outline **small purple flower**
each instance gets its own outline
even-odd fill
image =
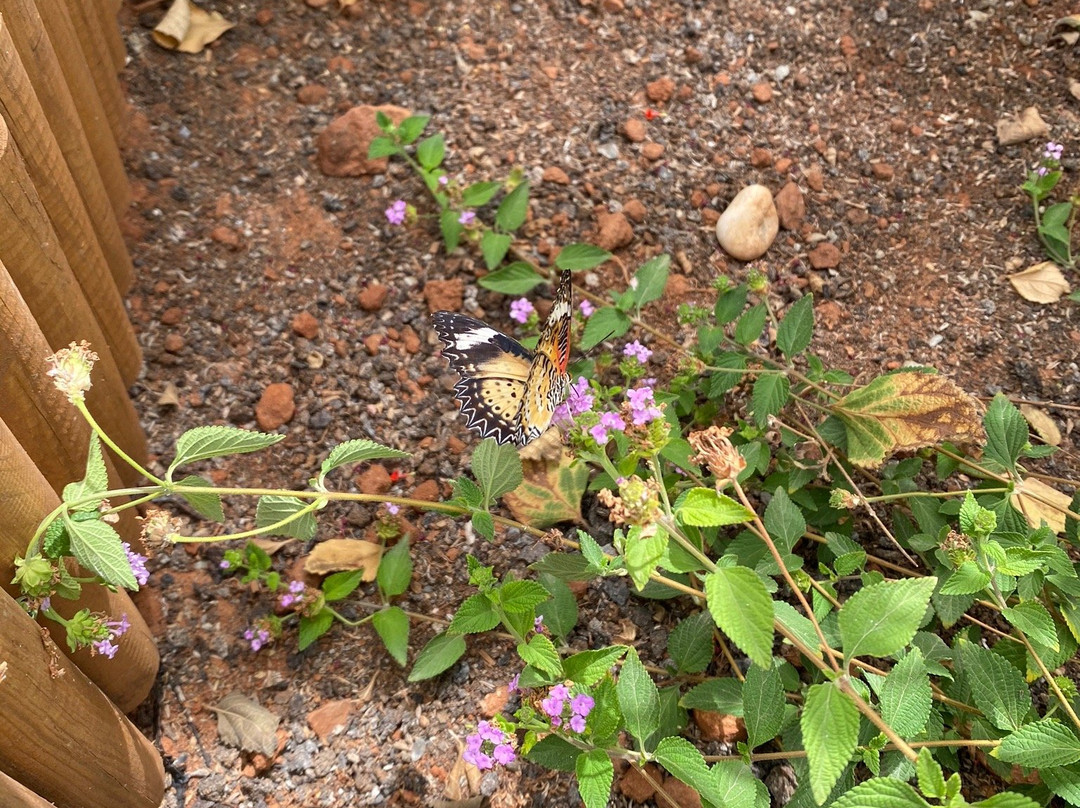
[[[1060,161],[1063,153],[1063,145],[1052,141],[1045,144],[1043,156],[1046,159]]]
[[[521,298],[511,303],[510,312],[510,318],[522,324],[526,323],[530,316],[535,310],[533,305],[527,298]]]
[[[641,426],[659,418],[663,417],[663,413],[655,404],[653,397],[653,390],[648,386],[628,390],[626,394],[629,402],[632,421],[637,426]]]
[[[219,568],[223,570],[231,569],[232,565],[228,559],[222,559],[219,563]]]
[[[588,715],[595,705],[595,700],[590,695],[582,693],[574,697],[571,702],[571,709],[574,714],[583,718]]]
[[[147,584],[149,573],[146,567],[147,557],[133,551],[129,543],[121,542],[136,580],[140,586]]]
[[[45,612],[51,610],[51,597],[45,597],[41,602],[39,610]]]
[[[1039,166],[1036,170],[1037,175],[1041,177],[1046,175],[1048,172],[1047,166]]]
[[[406,216],[407,206],[404,200],[398,199],[390,207],[385,210],[385,215],[390,224],[395,225],[400,225],[404,223]]]
[[[458,223],[462,225],[467,226],[471,224],[475,221],[476,215],[474,211],[463,211],[459,217]]]
[[[119,621],[113,621],[106,624],[112,631],[113,637],[119,637],[124,635],[129,630],[131,626],[126,613],[124,613]]]
[[[537,633],[543,633],[544,627],[544,623],[543,616],[537,616],[534,620],[534,631]]]
[[[623,353],[624,356],[636,358],[639,363],[643,364],[647,363],[653,352],[636,340],[624,346]]]
[[[520,673],[514,675],[511,679],[508,684],[508,694],[512,694],[519,691],[519,685]]]
[[[111,636],[104,639],[92,642],[92,646],[94,650],[110,659],[114,658],[118,650],[118,646],[111,642]]]
[[[305,582],[298,580],[294,580],[289,583],[288,592],[282,595],[279,602],[282,607],[287,608],[303,600],[302,594],[306,587]]]
[[[559,700],[560,701],[565,701],[569,696],[569,692],[565,685],[559,684],[550,688],[549,693],[550,696]]]
[[[541,701],[541,710],[552,719],[558,718],[563,711],[564,701],[549,695],[549,696]]]
[[[503,743],[496,746],[494,750],[493,755],[495,762],[501,765],[507,765],[516,759],[516,753],[514,749],[511,745]]]
[[[590,428],[589,433],[600,446],[606,444],[609,438],[609,431],[623,431],[626,426],[625,422],[618,413],[610,412],[605,412],[601,414],[599,423]]]
[[[579,303],[579,309],[584,318],[589,318],[595,311],[595,306],[589,300],[585,299]]]
[[[588,379],[584,377],[579,377],[570,387],[566,401],[570,415],[575,416],[582,414],[591,410],[594,403],[594,398],[591,394],[591,390]]]
[[[494,764],[506,765],[516,759],[516,753],[513,746],[513,736],[503,730],[492,722],[483,721],[477,726],[477,731],[466,738],[465,751],[461,754],[464,760],[482,770],[493,768]]]
[[[400,511],[400,506],[395,503],[388,502],[384,504],[386,509],[389,515],[396,516]]]
[[[586,718],[580,715],[573,715],[570,719],[569,723],[571,730],[579,734],[584,732],[586,725]]]
[[[264,628],[257,629],[249,628],[243,634],[244,639],[248,641],[252,652],[257,652],[270,640],[270,632]]]
[[[438,184],[441,186],[446,186],[449,181],[448,175],[441,175],[438,179]]]

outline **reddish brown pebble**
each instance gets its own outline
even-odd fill
[[[800,227],[805,216],[805,205],[801,190],[795,182],[790,181],[775,195],[774,200],[780,225],[784,230],[795,231]]]
[[[721,213],[711,208],[704,208],[701,212],[702,224],[708,227],[713,227],[718,222]]]
[[[674,93],[675,87],[674,81],[668,77],[663,77],[647,84],[646,89],[646,95],[650,101],[661,103],[668,101]]]
[[[638,118],[628,118],[623,125],[623,133],[627,139],[632,142],[641,142],[645,140],[646,136],[646,126],[644,121]]]
[[[810,252],[808,257],[811,265],[814,269],[828,269],[837,267],[840,260],[841,254],[838,248],[834,245],[827,242],[822,242]]]
[[[291,386],[286,383],[275,383],[267,386],[255,408],[256,421],[260,429],[267,432],[275,430],[292,420],[295,413],[294,392]]]
[[[643,145],[641,151],[643,156],[647,159],[653,161],[660,159],[664,152],[664,147],[662,144],[651,142]]]
[[[688,46],[684,52],[684,58],[688,64],[697,64],[704,60],[704,53],[693,46]]]
[[[420,350],[421,342],[419,335],[412,327],[407,325],[403,328],[402,338],[406,352],[411,354],[415,354]]]
[[[872,171],[875,177],[876,178],[885,181],[892,181],[894,174],[894,169],[891,165],[884,163],[874,163],[872,166]]]
[[[330,0],[305,0],[306,5],[312,8],[320,8],[324,7],[329,4]]]
[[[185,342],[182,336],[175,333],[171,333],[166,335],[163,341],[163,346],[165,350],[171,353],[178,353],[184,348]]]
[[[655,788],[636,766],[629,766],[620,777],[618,783],[618,788],[621,793],[632,801],[638,803],[643,803],[653,797],[656,792]],[[652,782],[659,782],[659,769],[652,763],[645,765]]]
[[[695,189],[691,193],[689,200],[692,207],[697,208],[703,207],[709,200],[709,196],[703,191],[699,189]]]
[[[183,310],[178,307],[170,307],[161,314],[160,321],[163,325],[175,325],[180,323],[184,317]]]
[[[412,492],[412,497],[418,499],[426,501],[437,501],[440,497],[439,486],[435,480],[428,479],[423,481],[414,488]]]
[[[381,283],[373,282],[359,292],[358,299],[359,306],[365,311],[377,311],[383,306],[388,296],[389,288]]]
[[[815,192],[819,192],[823,191],[824,185],[824,179],[820,167],[815,165],[807,169],[804,174],[808,187]]]
[[[791,168],[793,164],[793,159],[785,157],[777,160],[773,167],[775,172],[782,175],[787,173]]]
[[[702,802],[698,793],[692,787],[673,777],[667,777],[663,783],[663,789],[669,799],[663,803],[665,807],[672,806],[679,808],[702,808]]]
[[[544,169],[542,176],[542,181],[546,183],[551,183],[563,185],[569,185],[570,179],[566,172],[561,168],[557,166],[550,166]]]
[[[428,305],[429,312],[433,313],[440,310],[453,311],[459,311],[463,305],[464,281],[460,278],[453,278],[448,280],[432,280],[425,284],[423,294]]]
[[[849,35],[843,35],[840,40],[840,48],[844,56],[851,57],[857,54],[858,50],[854,38]]]
[[[854,207],[845,212],[845,218],[849,223],[857,225],[864,224],[869,218],[869,214],[863,209]]]
[[[603,0],[602,7],[605,12],[612,13],[617,13],[624,10],[624,5],[623,0]]]
[[[746,738],[745,726],[741,719],[723,713],[700,710],[693,710],[693,719],[699,730],[701,740],[720,741],[731,743]]]
[[[356,476],[356,483],[361,493],[369,495],[381,495],[388,492],[392,484],[392,479],[387,469],[381,464],[375,463]]]
[[[355,702],[351,699],[341,699],[325,703],[307,715],[307,724],[324,745],[332,733],[345,727],[352,712]]]
[[[770,166],[773,161],[771,153],[768,149],[762,148],[754,148],[751,152],[750,160],[751,164],[754,168],[764,168]]]
[[[308,84],[301,88],[297,93],[297,100],[301,103],[307,105],[313,105],[318,104],[325,100],[329,93],[327,88],[318,84]]]
[[[233,249],[237,248],[240,243],[240,237],[235,231],[228,227],[224,226],[220,226],[213,229],[210,234],[211,240]]]
[[[319,320],[313,315],[307,311],[303,311],[294,316],[291,323],[292,332],[300,336],[309,339],[315,338],[319,332]]]
[[[508,688],[505,684],[501,685],[481,699],[479,706],[480,714],[486,718],[490,718],[501,712],[508,702],[509,698]]]
[[[646,215],[647,211],[643,203],[636,199],[629,199],[623,205],[622,211],[627,218],[636,223],[642,222]]]
[[[466,450],[466,444],[461,439],[454,435],[452,435],[447,438],[446,446],[448,450],[454,454],[459,455]]]
[[[380,346],[383,344],[383,336],[379,334],[370,334],[363,339],[362,341],[368,354],[373,356],[377,354]]]
[[[399,107],[387,105],[375,107],[365,105],[352,108],[331,122],[319,135],[316,141],[316,162],[320,171],[327,176],[357,176],[382,173],[386,170],[387,158],[368,159],[368,151],[371,141],[382,133],[376,122],[376,114],[381,111],[395,124],[399,124],[410,114],[408,110]]]
[[[766,83],[760,83],[755,85],[750,89],[754,100],[760,103],[766,103],[770,102],[773,96],[773,91],[770,85]]]
[[[629,244],[633,237],[633,229],[624,213],[610,213],[603,211],[598,214],[598,227],[595,239],[595,244],[605,250],[612,251]]]
[[[270,24],[274,20],[275,16],[273,11],[269,9],[261,9],[256,13],[255,20],[259,26],[265,26]]]
[[[355,71],[355,65],[353,61],[347,57],[338,55],[330,58],[327,63],[327,68],[330,72],[343,73],[351,73]]]

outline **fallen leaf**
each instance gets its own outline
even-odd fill
[[[1012,505],[1024,515],[1031,528],[1038,528],[1044,520],[1057,534],[1063,532],[1065,527],[1065,513],[1071,505],[1071,498],[1037,479],[1027,477],[1017,484],[1011,498]]]
[[[1032,106],[1022,111],[1019,118],[1006,116],[998,120],[996,124],[997,137],[1000,145],[1012,145],[1036,138],[1045,138],[1049,132],[1049,128],[1042,119],[1036,107]]]
[[[1019,409],[1033,430],[1047,445],[1060,446],[1062,436],[1060,430],[1055,422],[1046,412],[1028,404],[1021,404]]]
[[[1070,292],[1070,288],[1061,270],[1054,262],[1044,261],[1033,265],[1018,273],[1007,276],[1018,293],[1026,300],[1042,304],[1054,303]]]
[[[524,461],[543,461],[557,458],[563,453],[564,449],[561,429],[553,428],[547,430],[538,438],[518,450],[519,457]]]
[[[175,0],[165,16],[152,31],[152,37],[156,43],[167,49],[193,54],[201,52],[206,45],[216,40],[226,31],[232,28],[237,24],[227,20],[218,12],[207,12],[187,0]]]
[[[345,727],[356,705],[351,699],[342,699],[328,702],[308,713],[307,718],[308,725],[323,744],[335,732]]]
[[[524,480],[515,490],[506,494],[503,500],[516,519],[541,529],[563,522],[582,522],[581,501],[588,483],[589,470],[586,464],[575,461],[573,455],[563,448],[554,460],[522,461]]]
[[[257,537],[249,540],[268,555],[273,556],[279,550],[293,541],[293,539],[279,540],[274,540],[261,537]]]
[[[326,540],[316,545],[304,561],[304,570],[317,576],[339,571],[364,569],[362,580],[369,582],[375,580],[382,553],[381,545],[361,540],[339,538]]]
[[[1054,23],[1053,32],[1051,39],[1058,38],[1070,46],[1076,44],[1080,39],[1080,14],[1074,14],[1059,19]]]
[[[212,708],[218,716],[218,734],[224,743],[248,752],[254,752],[273,757],[277,747],[276,731],[280,718],[253,701],[238,693],[232,693],[221,700],[218,705]]]
[[[179,406],[179,401],[178,389],[174,382],[168,381],[165,386],[157,401],[158,406]]]

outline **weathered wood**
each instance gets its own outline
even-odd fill
[[[62,0],[61,4],[71,20],[84,62],[88,68],[115,142],[122,145],[127,115],[127,109],[104,28],[105,21],[96,8],[85,0]],[[112,21],[112,28],[117,29],[115,16]]]
[[[53,808],[53,804],[38,795],[15,780],[0,772],[0,804],[9,808]]]

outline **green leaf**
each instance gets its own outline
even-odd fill
[[[83,480],[66,485],[63,490],[62,500],[66,503],[73,503],[90,497],[94,497],[108,489],[108,475],[102,452],[101,444],[97,434],[92,432],[90,436],[88,446],[87,461]],[[85,502],[76,510],[83,511],[96,511],[100,502],[100,498],[95,501]]]
[[[589,581],[598,576],[598,571],[581,555],[565,553],[550,552],[529,567],[535,571],[548,574],[565,581]]]
[[[879,696],[882,717],[901,737],[910,738],[923,731],[929,719],[932,705],[932,692],[928,675],[918,649],[912,649],[888,674],[881,687]]]
[[[466,207],[475,208],[488,204],[503,185],[498,182],[485,182],[474,183],[466,187],[462,193],[462,204]]]
[[[813,684],[808,690],[800,724],[808,759],[811,788],[816,802],[822,804],[847,766],[856,748],[860,723],[858,707],[832,683]]]
[[[539,605],[536,610],[536,616],[543,619],[544,626],[557,638],[566,638],[576,625],[578,620],[578,609],[576,597],[565,582],[555,576],[543,574],[540,577],[541,584],[550,595],[549,599]]]
[[[333,614],[325,609],[312,616],[301,616],[298,631],[298,649],[303,651],[329,630],[333,622]]]
[[[1026,634],[1031,639],[1039,644],[1055,651],[1059,649],[1059,644],[1053,618],[1045,607],[1039,601],[1023,601],[1012,607],[1006,607],[1002,609],[1002,614],[1009,623]]]
[[[884,657],[899,651],[912,640],[923,619],[937,580],[933,577],[880,582],[864,587],[849,598],[839,610],[838,623],[845,655],[850,659],[860,655]]]
[[[282,535],[306,541],[314,538],[317,527],[315,516],[310,511],[301,516],[275,528],[269,528],[308,507],[308,503],[294,497],[275,495],[263,495],[258,501],[256,513],[256,526],[267,535]]]
[[[745,567],[721,567],[706,575],[704,584],[709,611],[717,625],[756,663],[763,666],[770,666],[772,659],[773,629],[773,603],[761,579],[751,570]]]
[[[442,133],[437,133],[426,138],[418,144],[416,151],[416,158],[422,167],[430,171],[440,166],[445,155],[445,140]]]
[[[611,669],[628,650],[627,646],[616,645],[607,648],[580,652],[567,657],[563,662],[563,676],[573,682],[587,686],[591,686],[608,674]]]
[[[136,591],[140,588],[134,575],[120,536],[110,525],[98,519],[79,521],[69,519],[64,522],[69,537],[72,554],[81,565],[95,574],[108,584]]]
[[[713,634],[714,624],[710,614],[706,612],[700,612],[684,619],[673,629],[668,638],[668,652],[680,674],[694,674],[704,672],[713,658],[714,648]]]
[[[972,808],[1043,808],[1042,804],[1020,793],[1011,791],[1001,791],[982,801],[973,804]]]
[[[1028,426],[1020,411],[1001,393],[995,396],[987,410],[983,420],[984,427],[986,431],[985,459],[994,461],[1001,470],[1015,472],[1015,464],[1028,440]]]
[[[697,709],[721,713],[738,717],[742,715],[742,683],[731,677],[720,677],[705,680],[692,688],[682,697],[681,704],[687,709]]]
[[[1065,537],[1074,545],[1080,545],[1080,520],[1067,515],[1065,517]],[[1074,492],[1069,509],[1073,513],[1080,514],[1080,489]]]
[[[408,641],[410,625],[408,617],[404,611],[396,606],[389,606],[372,614],[372,622],[384,645],[394,660],[403,667],[407,664]]]
[[[493,270],[502,262],[512,242],[512,236],[489,230],[481,235],[480,247],[487,270]]]
[[[408,538],[403,537],[383,555],[379,563],[376,580],[381,593],[386,598],[394,597],[404,593],[410,582],[413,571]]]
[[[370,143],[367,158],[373,160],[394,155],[398,153],[398,147],[392,138],[385,136],[379,136],[372,139]]]
[[[582,753],[581,749],[571,744],[560,736],[552,734],[546,736],[539,741],[524,755],[526,759],[543,767],[555,771],[574,772],[577,759]]]
[[[819,647],[821,642],[811,622],[808,618],[785,601],[774,602],[774,612],[775,618],[786,630],[790,634],[799,640],[821,660],[822,652]]]
[[[965,675],[975,704],[995,727],[1002,730],[1015,730],[1021,727],[1032,705],[1031,693],[1022,673],[999,654],[962,639],[959,642],[959,668]]]
[[[421,135],[430,120],[430,116],[426,115],[414,115],[406,118],[397,127],[397,133],[399,137],[404,144],[411,144]]]
[[[503,198],[496,211],[495,220],[498,227],[505,232],[512,232],[516,230],[525,222],[527,215],[530,188],[528,182],[523,182]]]
[[[518,261],[499,269],[479,279],[478,283],[483,287],[507,295],[524,295],[545,280],[542,276],[535,272],[529,263]]]
[[[619,705],[624,717],[626,728],[638,743],[639,747],[660,727],[660,696],[656,685],[642,664],[635,649],[630,648],[623,662],[616,684],[616,689]]]
[[[562,671],[562,665],[558,652],[550,638],[541,634],[536,634],[526,643],[518,643],[517,648],[519,656],[529,665],[553,677],[559,676]]]
[[[757,341],[761,334],[767,318],[767,306],[763,303],[759,303],[748,310],[740,317],[736,325],[734,336],[736,343],[745,347]]]
[[[267,434],[225,426],[203,426],[189,430],[179,437],[176,444],[176,456],[168,470],[167,475],[170,480],[172,473],[176,468],[189,463],[221,456],[254,452],[269,447],[283,440],[285,436],[280,434]]]
[[[596,310],[587,320],[579,347],[581,351],[587,351],[606,340],[621,337],[630,329],[632,322],[626,314],[611,306],[605,306]]]
[[[940,800],[946,796],[946,784],[942,768],[934,758],[929,747],[923,747],[919,749],[916,767],[919,789],[925,795]]]
[[[494,521],[493,517],[488,511],[476,510],[471,514],[471,524],[476,533],[485,539],[490,542],[494,540]]]
[[[598,266],[611,258],[611,253],[594,245],[586,243],[576,243],[564,247],[558,254],[554,262],[555,266],[561,270],[587,270]]]
[[[1073,806],[1080,806],[1080,771],[1075,765],[1067,768],[1041,768],[1040,777],[1050,790]]]
[[[670,256],[666,254],[660,254],[643,264],[635,275],[636,287],[631,286],[632,293],[635,306],[640,307],[661,297],[665,288],[669,274]]]
[[[464,227],[459,220],[461,213],[455,209],[449,208],[442,211],[439,216],[440,231],[443,238],[445,249],[448,253],[453,252],[458,246],[461,235],[464,231]]]
[[[743,354],[732,352],[726,352],[718,355],[712,360],[711,365],[714,369],[709,379],[708,396],[712,399],[718,398],[741,382],[746,375],[747,360]]]
[[[760,428],[765,428],[768,424],[769,417],[777,415],[790,400],[790,381],[786,375],[776,374],[762,374],[754,381],[753,388],[751,406],[755,424]]]
[[[614,767],[606,752],[600,749],[595,749],[578,755],[575,767],[579,793],[586,808],[605,808],[608,804],[614,776]]]
[[[499,590],[500,603],[504,611],[508,613],[518,613],[533,612],[536,607],[550,598],[548,591],[538,582],[524,580],[516,580],[505,583]]]
[[[460,634],[466,634],[477,633],[490,630],[499,625],[501,618],[490,598],[485,594],[473,594],[461,603],[452,619],[448,630]]]
[[[466,647],[464,639],[459,635],[444,632],[433,637],[418,654],[408,678],[410,682],[420,681],[434,677],[448,669],[465,653]]]
[[[669,736],[660,740],[654,754],[656,761],[675,777],[695,789],[703,799],[716,806],[727,805],[716,781],[701,752],[692,744],[684,738],[676,736]]]
[[[744,310],[747,300],[748,290],[746,284],[741,284],[721,294],[718,298],[714,308],[714,317],[720,326],[735,321]]]
[[[342,466],[374,459],[391,458],[407,458],[411,456],[408,452],[397,450],[366,439],[355,439],[335,446],[321,465],[321,472],[324,476],[330,472]]]
[[[973,561],[964,561],[946,578],[939,591],[945,595],[958,595],[975,594],[983,591],[989,584],[991,580],[990,573],[982,569]]]
[[[663,558],[668,542],[667,533],[661,528],[657,527],[652,535],[644,535],[641,526],[634,525],[628,533],[624,555],[627,570],[638,592],[643,590],[659,561]]]
[[[484,495],[483,507],[488,507],[506,492],[514,490],[521,484],[523,477],[521,461],[515,447],[511,445],[500,445],[492,438],[485,438],[475,450],[471,462],[472,471]]]
[[[781,550],[782,554],[790,553],[795,544],[803,535],[806,531],[806,522],[801,511],[793,502],[785,490],[781,487],[777,487],[764,513],[763,521],[767,531]]]
[[[881,777],[865,781],[845,793],[837,800],[830,804],[830,808],[930,808],[930,804],[925,800],[909,785],[899,780]]]
[[[362,569],[337,572],[327,576],[321,586],[326,602],[332,602],[343,599],[352,593],[359,585],[364,573]]]
[[[718,493],[715,489],[699,487],[688,490],[676,512],[677,516],[684,524],[703,527],[732,525],[751,521],[754,517],[754,513],[728,496]]]
[[[776,340],[777,346],[782,353],[789,359],[803,352],[809,345],[813,334],[814,324],[813,300],[811,295],[806,295],[798,300],[790,307],[778,326]]]
[[[1053,718],[1047,718],[1026,725],[1003,738],[997,751],[999,759],[1007,762],[1035,768],[1065,766],[1080,761],[1080,739],[1065,725]]]
[[[181,497],[201,516],[214,522],[223,522],[225,518],[220,496],[212,493],[191,493],[183,491],[183,487],[213,487],[212,483],[197,475],[190,475],[176,483],[176,494]]]
[[[785,699],[783,687],[778,671],[775,667],[765,668],[755,663],[747,671],[742,694],[744,720],[747,731],[747,747],[753,749],[774,738],[780,731],[784,716]]]

